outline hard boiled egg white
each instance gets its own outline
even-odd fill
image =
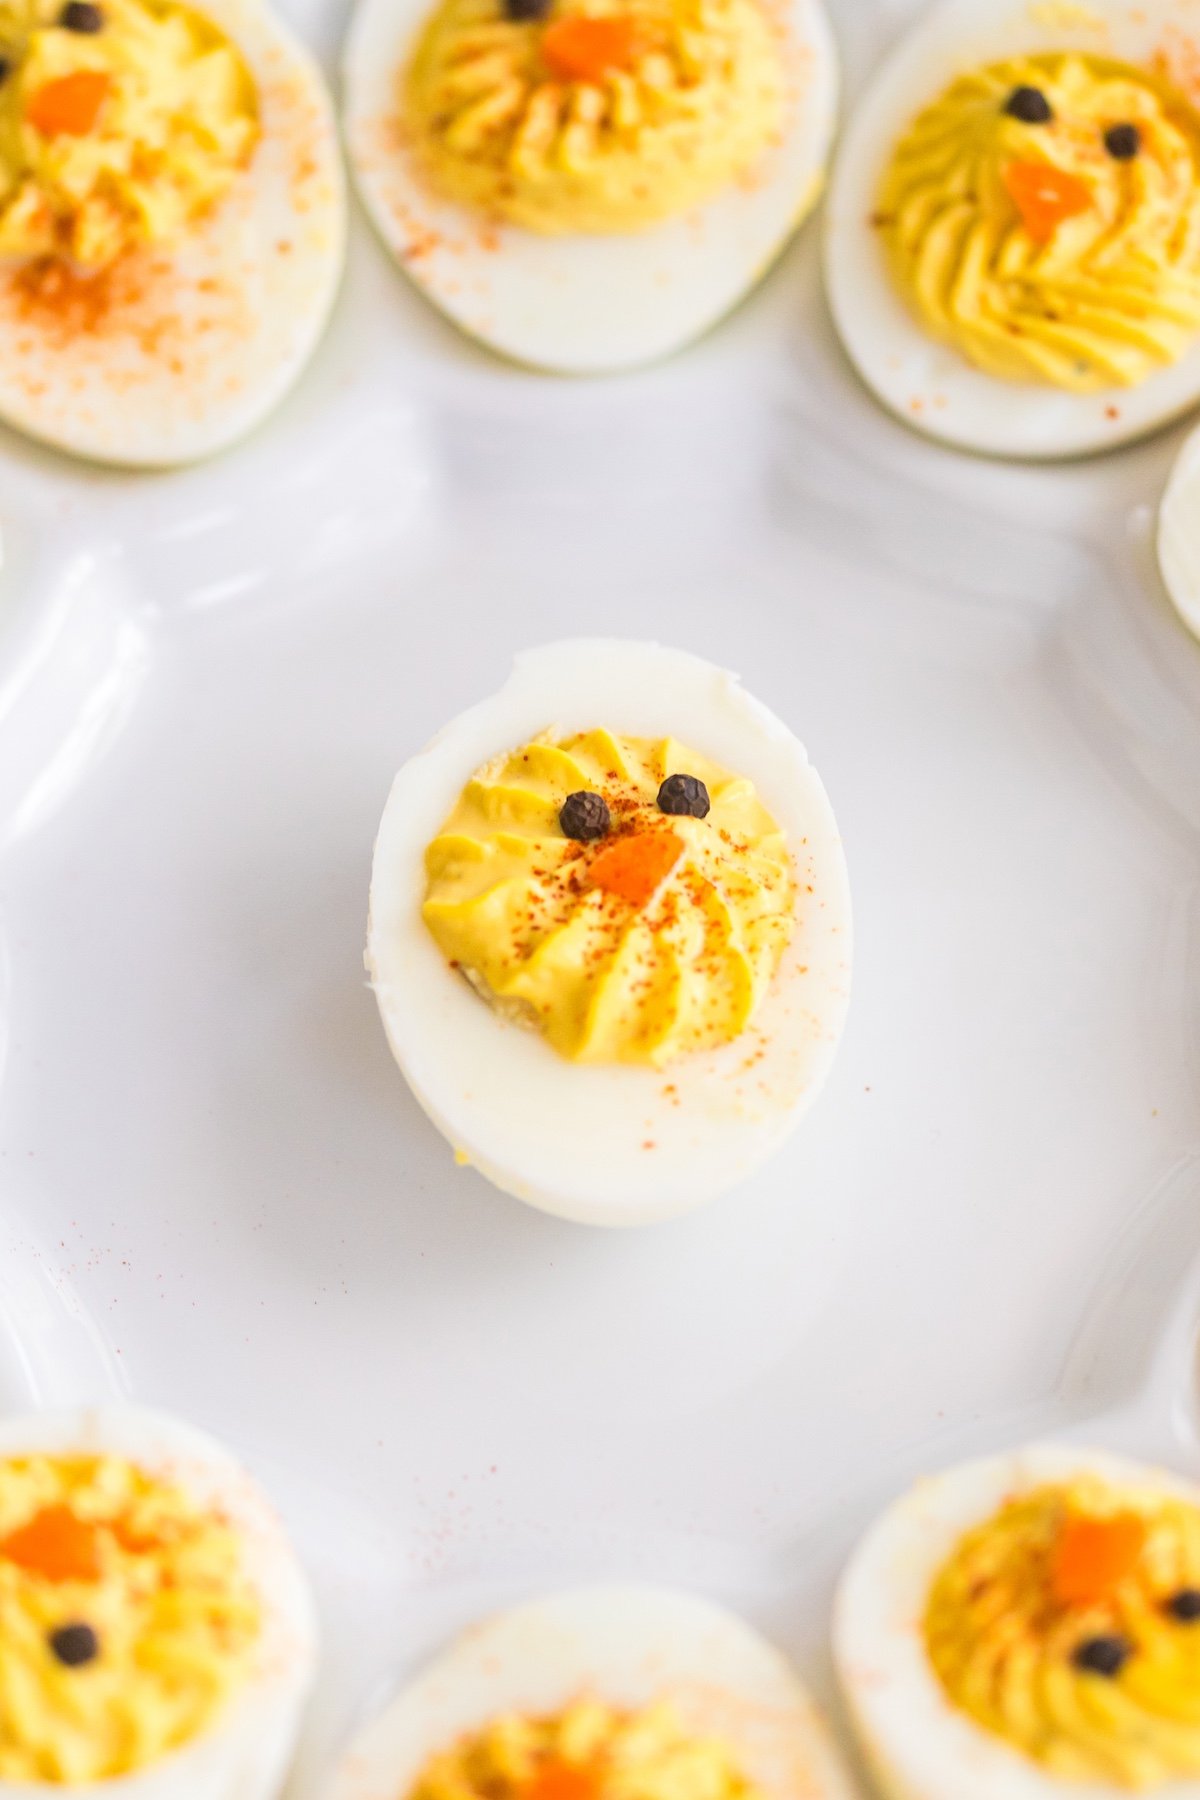
[[[921,1625],[933,1580],[966,1532],[1023,1492],[1091,1473],[1115,1485],[1136,1485],[1200,1502],[1200,1489],[1165,1472],[1085,1448],[1040,1443],[1002,1456],[963,1465],[919,1483],[876,1521],[853,1556],[840,1584],[834,1616],[834,1653],[842,1688],[881,1792],[893,1800],[1047,1800],[1069,1794],[1073,1800],[1111,1800],[1120,1788],[1087,1781],[1064,1782],[988,1733],[949,1701],[926,1654]],[[1154,1789],[1161,1800],[1197,1800],[1200,1783],[1186,1780]]]
[[[623,236],[544,236],[487,219],[437,197],[415,171],[397,136],[400,78],[432,0],[358,0],[344,61],[345,127],[351,164],[362,198],[384,241],[430,299],[467,333],[518,361],[560,373],[597,373],[643,364],[671,353],[716,323],[763,275],[819,197],[835,119],[838,81],[835,46],[820,0],[780,0],[777,15],[785,35],[789,106],[783,135],[759,169],[700,209],[644,232]]]
[[[827,292],[841,340],[863,379],[885,405],[913,427],[961,448],[1005,457],[1056,458],[1102,451],[1147,434],[1200,402],[1200,345],[1138,387],[1086,394],[996,379],[971,366],[955,348],[928,336],[892,283],[879,230],[872,224],[881,180],[895,146],[914,116],[960,74],[1010,57],[1073,49],[1146,67],[1161,56],[1176,86],[1197,103],[1200,78],[1200,18],[1191,0],[1085,0],[1084,5],[1051,0],[947,0],[903,39],[862,95],[838,153],[826,212],[824,249]]]
[[[1185,624],[1200,639],[1200,433],[1193,433],[1186,441],[1176,461],[1160,508],[1157,543],[1159,566],[1169,594]]]
[[[170,248],[138,253],[98,277],[72,277],[65,295],[42,297],[23,280],[20,264],[0,269],[0,419],[35,438],[99,461],[127,465],[172,465],[204,457],[246,434],[280,401],[309,358],[327,321],[344,262],[345,198],[336,129],[325,83],[312,57],[261,0],[203,0],[200,8],[238,47],[258,88],[262,134],[250,163],[223,201]]]
[[[653,1588],[620,1587],[583,1590],[539,1600],[471,1629],[425,1670],[352,1745],[328,1791],[326,1800],[402,1800],[431,1758],[502,1714],[552,1715],[585,1695],[623,1708],[640,1709],[666,1697],[672,1701],[681,1724],[724,1743],[747,1776],[772,1800],[853,1800],[854,1791],[812,1703],[785,1659],[739,1619],[696,1597]]]
[[[274,1800],[287,1776],[315,1667],[317,1635],[314,1609],[308,1586],[279,1520],[263,1494],[227,1451],[203,1434],[155,1411],[117,1404],[0,1420],[0,1458],[34,1454],[109,1454],[134,1462],[161,1479],[178,1483],[197,1502],[220,1509],[239,1533],[246,1572],[258,1590],[262,1607],[262,1633],[255,1675],[236,1695],[213,1730],[137,1774],[103,1782],[105,1800],[257,1800]],[[45,1785],[0,1783],[0,1800],[45,1800]]]
[[[505,1190],[546,1211],[591,1224],[635,1225],[684,1213],[744,1179],[778,1146],[814,1098],[831,1064],[847,1006],[851,945],[850,898],[840,839],[825,791],[797,738],[729,674],[695,657],[657,645],[611,640],[574,640],[523,654],[502,691],[451,722],[395,779],[378,834],[372,878],[367,963],[392,1050],[420,1104],[462,1157]],[[663,1069],[574,1063],[561,1058],[537,1033],[503,1019],[447,964],[420,916],[425,887],[424,853],[469,778],[484,762],[552,727],[566,731],[602,728],[649,737],[672,736],[754,783],[787,837],[796,872],[796,920],[791,942],[748,1033],[717,1051],[680,1058]]]

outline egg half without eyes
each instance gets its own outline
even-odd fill
[[[909,425],[961,448],[1003,456],[1055,458],[1105,450],[1161,427],[1200,401],[1200,21],[1190,0],[1087,0],[1085,5],[1014,5],[1011,0],[946,0],[904,38],[863,95],[839,151],[825,221],[825,275],[835,322],[852,362],[879,399]]]
[[[779,1145],[822,1086],[846,1013],[851,945],[848,887],[841,845],[826,793],[797,738],[729,674],[695,657],[649,643],[577,639],[522,654],[501,692],[456,719],[396,775],[379,830],[372,874],[367,964],[391,1047],[417,1099],[463,1160],[530,1205],[584,1222],[629,1226],[683,1213],[745,1178]]]
[[[0,1421],[0,1640],[4,1645],[5,1705],[0,1714],[0,1800],[36,1800],[55,1790],[102,1792],[113,1800],[276,1800],[289,1768],[316,1661],[316,1622],[309,1589],[275,1511],[244,1470],[209,1437],[153,1411],[115,1404]]]
[[[1196,637],[1200,639],[1200,433],[1193,432],[1187,439],[1174,464],[1159,512],[1157,547],[1159,565],[1165,586],[1182,620]]]
[[[756,284],[814,204],[822,186],[836,110],[838,78],[835,45],[820,0],[358,0],[343,61],[347,146],[357,185],[382,238],[417,284],[465,332],[520,362],[564,374],[602,372],[646,363],[678,348],[719,320]]]
[[[1077,1800],[1107,1800],[1128,1790],[1151,1791],[1167,1800],[1196,1800],[1200,1793],[1200,1488],[1165,1472],[1083,1447],[1042,1444],[952,1469],[920,1483],[893,1505],[866,1534],[843,1576],[835,1605],[834,1650],[839,1677],[881,1794],[897,1800],[1043,1800],[1069,1794]]]
[[[95,460],[127,465],[172,465],[203,457],[247,433],[279,402],[310,356],[330,312],[344,259],[345,201],[335,122],[323,79],[311,56],[261,0],[24,0],[0,15],[0,419],[35,438]]]
[[[813,1704],[785,1659],[742,1621],[699,1598],[666,1590],[616,1587],[583,1590],[540,1599],[472,1628],[430,1665],[352,1745],[324,1800],[426,1800],[445,1792],[494,1800],[568,1799],[625,1792],[656,1800],[691,1792],[717,1800],[854,1800],[855,1793]]]

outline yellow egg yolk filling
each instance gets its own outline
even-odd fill
[[[662,1702],[638,1711],[624,1712],[585,1698],[552,1717],[503,1716],[431,1761],[409,1794],[409,1800],[756,1800],[756,1793],[721,1742],[687,1734],[670,1703]]]
[[[750,171],[782,128],[784,82],[779,44],[759,0],[562,0],[547,17],[529,21],[509,17],[499,0],[442,0],[426,27],[403,81],[401,109],[406,131],[430,184],[447,198],[540,233],[626,233],[645,228],[703,203]]]
[[[962,76],[916,118],[895,149],[880,191],[877,218],[894,276],[910,307],[927,330],[992,376],[1084,393],[1137,385],[1184,355],[1200,332],[1200,116],[1166,84],[1136,68],[1079,53],[1011,59]]]
[[[951,1702],[991,1733],[1061,1777],[1138,1789],[1200,1774],[1200,1509],[1185,1501],[1141,1488],[1116,1491],[1095,1477],[1021,1494],[964,1536],[933,1584],[924,1621],[925,1641],[934,1668]]]
[[[206,1731],[247,1675],[261,1624],[258,1598],[242,1572],[239,1540],[226,1521],[194,1504],[185,1494],[118,1457],[32,1457],[0,1461],[0,1782],[87,1784],[137,1772]]]
[[[793,929],[794,882],[784,836],[748,780],[738,778],[671,739],[652,741],[595,730],[562,738],[541,737],[478,770],[426,852],[427,891],[422,915],[444,955],[499,1009],[537,1027],[560,1055],[577,1061],[663,1065],[676,1056],[721,1045],[739,1037],[754,1017]],[[597,842],[568,838],[559,817],[567,796],[583,792],[604,797],[611,827]],[[679,772],[705,783],[712,806],[706,817],[664,815],[657,804],[660,785]]]
[[[256,89],[238,51],[217,28],[198,13],[171,0],[100,0],[94,5],[64,5],[61,0],[0,0],[0,258],[61,257],[87,271],[101,270],[135,247],[169,245],[223,198],[252,153],[259,134]]]

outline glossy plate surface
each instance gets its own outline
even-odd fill
[[[1073,1433],[1195,1472],[1194,1331],[1199,1224],[1200,652],[1157,584],[1153,515],[1181,431],[1095,464],[1036,469],[980,464],[913,436],[866,397],[836,347],[820,294],[812,228],[743,311],[689,354],[637,377],[571,385],[526,376],[475,351],[419,301],[360,217],[331,337],[277,419],[225,460],[164,478],[94,473],[0,436],[6,565],[0,578],[0,1407],[128,1394],[175,1410],[229,1442],[282,1503],[323,1603],[328,1666],[295,1795],[311,1797],[346,1731],[459,1625],[534,1590],[610,1578],[688,1585],[745,1611],[824,1689],[829,1595],[839,1562],[869,1514],[919,1469],[1035,1435]],[[800,735],[822,775],[845,842],[856,912],[855,999],[831,1081],[799,1133],[747,1186],[689,1219],[636,1234],[605,1235],[533,1213],[456,1167],[394,1068],[361,967],[372,840],[395,769],[451,716],[501,682],[516,649],[577,632],[658,638],[728,666]],[[854,94],[903,22],[902,8],[859,1],[840,26]],[[332,63],[344,19],[315,3],[292,19]]]

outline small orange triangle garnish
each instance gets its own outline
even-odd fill
[[[634,63],[640,47],[638,28],[635,21],[627,17],[589,17],[577,15],[554,21],[546,29],[541,40],[541,55],[551,73],[562,81],[595,82],[612,72],[628,70]]]
[[[0,1557],[33,1574],[53,1582],[97,1580],[101,1572],[95,1527],[77,1517],[67,1505],[57,1504],[42,1509],[23,1526],[0,1542]]]
[[[1038,243],[1048,242],[1060,223],[1087,210],[1092,205],[1092,191],[1085,181],[1046,162],[1012,162],[1003,171],[1004,183],[1029,235]]]
[[[682,839],[674,831],[651,829],[618,838],[603,849],[591,864],[589,875],[592,886],[614,895],[637,907],[646,904],[677,861],[684,848]]]
[[[1132,1512],[1105,1518],[1077,1516],[1065,1520],[1054,1555],[1051,1577],[1054,1598],[1063,1606],[1090,1605],[1106,1601],[1135,1568],[1146,1542],[1146,1528],[1141,1518]]]

